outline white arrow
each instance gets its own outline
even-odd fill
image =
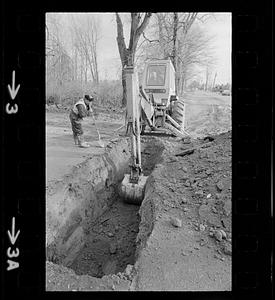
[[[8,86],[8,90],[9,88],[10,95],[12,99],[13,100],[14,100],[17,94],[20,87],[20,84],[18,85],[16,89],[15,88],[15,71],[13,71],[12,74],[12,89],[9,84]]]
[[[20,230],[17,231],[16,236],[15,233],[15,217],[13,217],[12,220],[12,232],[11,234],[9,230],[8,229],[8,234],[11,242],[12,244],[13,245],[14,245],[17,239],[20,232]]]

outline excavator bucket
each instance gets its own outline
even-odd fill
[[[145,190],[146,183],[148,176],[142,176],[144,175],[139,176],[139,178],[138,183],[131,183],[130,180],[130,174],[125,174],[124,178],[121,184],[120,191],[120,195],[126,203],[140,205],[142,202],[144,198]]]

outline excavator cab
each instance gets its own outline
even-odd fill
[[[166,60],[153,60],[146,63],[144,70],[142,82],[142,90],[151,101],[151,107],[153,105],[154,113],[149,113],[150,107],[148,110],[148,106],[144,105],[144,100],[141,100],[143,110],[145,114],[142,115],[141,121],[143,133],[146,125],[149,125],[151,129],[162,128],[166,128],[168,129],[178,136],[184,137],[184,134],[179,132],[184,131],[185,111],[185,105],[183,99],[179,99],[176,93],[175,69],[170,59]],[[143,118],[146,114],[147,118]]]
[[[147,94],[152,94],[154,101],[157,106],[164,106],[167,108],[170,104],[170,102],[176,99],[175,78],[175,70],[171,61],[172,60],[154,60],[147,63],[144,70],[142,82],[142,87]]]

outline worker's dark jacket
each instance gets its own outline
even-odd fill
[[[72,132],[73,130],[74,135],[82,135],[83,133],[82,125],[81,123],[83,120],[83,118],[88,116],[89,114],[89,110],[86,105],[83,99],[81,99],[77,102],[76,102],[70,112],[70,115],[69,115],[72,127]]]

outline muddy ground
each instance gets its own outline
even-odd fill
[[[143,137],[142,161],[145,175],[150,175],[147,186],[146,196],[141,207],[124,204],[118,196],[109,209],[87,227],[85,245],[71,264],[66,267],[47,261],[47,273],[46,290],[224,290],[231,290],[231,114],[229,97],[205,93],[190,94],[186,103],[186,129],[193,138],[189,141],[181,141],[168,137]],[[59,112],[49,108],[46,115],[47,121],[47,185],[49,186],[70,172],[72,167],[94,155],[104,153],[96,141],[97,134],[91,120],[84,124],[86,131],[86,139],[92,144],[91,148],[81,149],[73,145],[67,112]],[[98,115],[97,123],[105,144],[117,137],[116,129],[123,125],[124,119],[122,112],[102,111]]]

